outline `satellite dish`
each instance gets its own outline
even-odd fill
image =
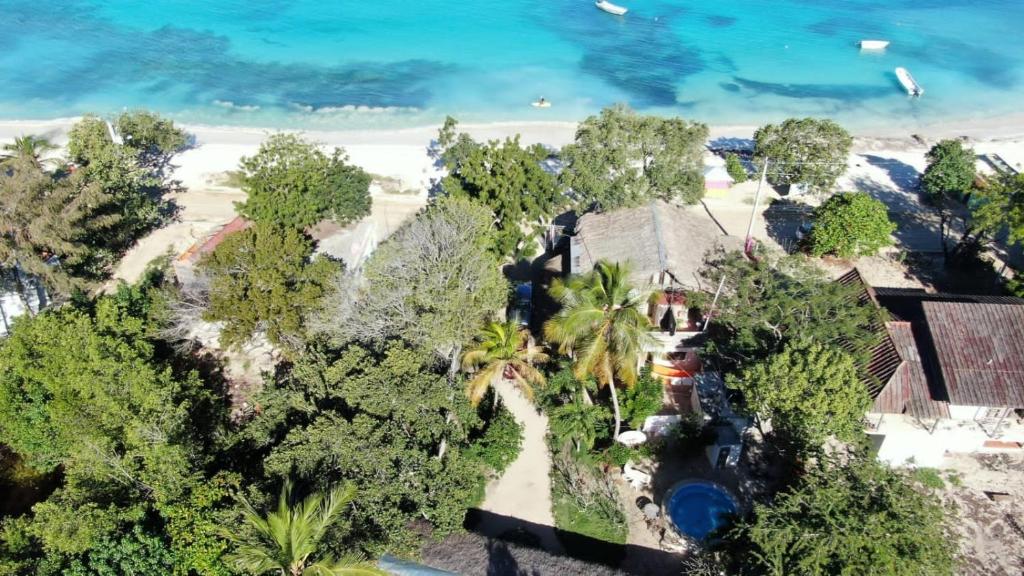
[[[617,441],[622,444],[630,447],[639,445],[645,443],[647,439],[646,434],[640,431],[633,430],[635,431],[627,431],[622,433],[617,437]]]

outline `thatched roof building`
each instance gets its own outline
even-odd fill
[[[600,259],[615,262],[630,262],[632,269],[632,280],[637,283],[668,287],[673,285],[691,288],[698,288],[697,276],[707,252],[720,248],[728,250],[742,249],[742,239],[728,235],[705,211],[697,207],[682,207],[658,200],[642,207],[622,209],[603,213],[589,213],[581,217],[575,227],[575,235],[570,239],[569,272],[576,274],[589,272]]]

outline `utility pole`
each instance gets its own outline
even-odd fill
[[[754,246],[754,240],[752,235],[754,223],[758,208],[761,194],[762,186],[765,181],[769,161],[766,157],[759,178],[752,211],[746,235],[744,246],[744,252],[748,257],[752,257],[752,253]]]

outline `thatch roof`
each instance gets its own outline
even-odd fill
[[[571,270],[576,273],[584,273],[592,270],[597,261],[631,262],[633,282],[667,285],[674,281],[678,285],[694,288],[698,287],[697,277],[707,252],[720,248],[729,250],[742,248],[742,239],[727,235],[713,219],[700,207],[681,207],[658,200],[644,206],[583,215],[577,223],[571,246]]]

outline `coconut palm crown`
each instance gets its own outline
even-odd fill
[[[615,438],[620,433],[621,421],[618,400],[615,388],[616,382],[629,386],[635,385],[642,356],[653,347],[654,339],[649,332],[650,322],[643,310],[646,299],[645,293],[628,282],[629,265],[599,261],[592,272],[565,282],[557,281],[552,285],[551,294],[562,306],[561,310],[546,323],[544,329],[546,340],[559,344],[559,352],[573,357],[573,374],[580,380],[593,376],[602,388],[607,386],[611,393],[615,419]]]
[[[291,504],[291,483],[286,481],[280,494],[277,508],[265,517],[254,509],[246,499],[239,497],[245,523],[252,529],[252,533],[241,536],[231,533],[225,534],[236,546],[226,559],[242,573],[257,575],[273,573],[282,576],[383,576],[387,573],[355,558],[332,559],[329,555],[316,560],[312,559],[327,531],[338,519],[355,494],[355,485],[347,483],[329,490],[326,494],[314,493],[297,503]]]
[[[492,322],[481,331],[478,345],[464,354],[462,360],[463,369],[467,371],[476,370],[467,387],[467,394],[473,406],[477,406],[498,376],[512,381],[517,385],[527,398],[533,399],[533,386],[542,386],[545,382],[544,375],[532,365],[545,362],[549,359],[542,348],[531,344],[528,330],[520,327],[513,319],[504,323]]]
[[[20,162],[41,170],[45,161],[41,157],[47,152],[58,148],[44,137],[29,135],[24,136],[16,137],[13,143],[5,144],[0,149],[0,164],[6,165]]]

